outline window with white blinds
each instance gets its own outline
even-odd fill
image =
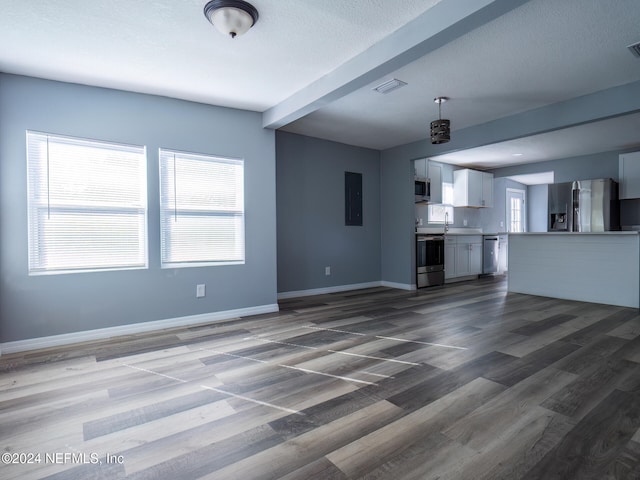
[[[146,147],[108,143],[27,131],[28,200],[28,228],[29,274],[67,273],[74,272],[143,268],[148,266],[147,239]]]
[[[243,160],[173,151],[160,149],[161,243],[161,259],[163,268],[245,263],[244,223],[244,164]]]
[[[442,182],[442,204],[430,204],[428,207],[428,223],[443,224],[447,222],[452,225],[454,221],[453,192],[453,183]]]

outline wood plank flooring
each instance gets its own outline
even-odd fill
[[[640,479],[640,321],[639,310],[507,293],[505,277],[491,277],[412,292],[379,288],[281,301],[279,313],[234,319],[191,328],[177,329],[0,357],[0,478],[13,479],[325,479]]]

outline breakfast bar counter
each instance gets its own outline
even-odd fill
[[[523,233],[509,234],[508,271],[508,291],[550,297],[639,308],[640,304],[640,235],[634,231],[619,231],[615,232],[563,233],[559,232]]]

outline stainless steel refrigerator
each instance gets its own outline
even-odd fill
[[[619,216],[618,183],[610,179],[595,179],[553,184],[549,184],[548,195],[548,231],[589,232],[598,232],[616,230],[620,230]]]

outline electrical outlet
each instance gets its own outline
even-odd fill
[[[501,221],[498,223],[500,224],[500,228],[503,228],[504,227],[504,223],[505,222]]]
[[[198,298],[205,297],[205,284],[198,284],[196,288],[196,297]]]
[[[468,223],[468,221],[469,220],[465,219],[463,221],[463,226],[466,227],[467,227]]]
[[[327,276],[331,275],[331,268],[330,266],[326,266],[325,269],[325,275]]]

